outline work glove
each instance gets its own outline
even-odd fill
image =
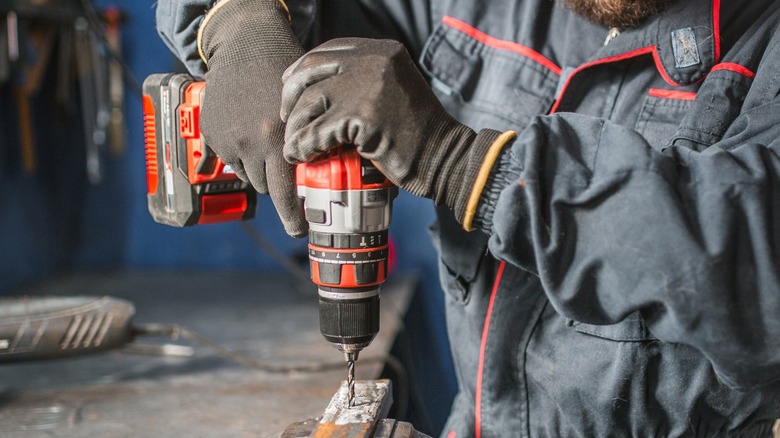
[[[251,184],[258,192],[270,195],[287,233],[295,238],[305,235],[307,228],[301,201],[297,196],[294,181],[294,166],[284,160],[282,154],[284,125],[279,116],[282,73],[304,52],[292,31],[284,4],[277,0],[222,0],[215,5],[203,20],[198,33],[198,48],[208,69],[205,76],[206,84],[200,120],[200,126],[206,142],[222,160],[233,168],[239,178]]]
[[[457,220],[469,230],[484,183],[500,151],[514,133],[505,134],[492,130],[483,130],[478,134],[450,117],[435,96],[408,53],[400,43],[388,40],[348,38],[329,41],[306,54],[287,69],[282,79],[284,83],[280,116],[287,123],[283,156],[292,163],[310,160],[328,149],[341,144],[353,144],[362,157],[372,160],[391,182],[415,195],[433,199],[436,204],[445,204],[454,211]]]

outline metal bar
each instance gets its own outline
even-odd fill
[[[410,423],[397,421],[390,419],[383,419],[378,424],[372,438],[432,438],[421,432],[416,431]]]
[[[388,414],[392,401],[392,386],[390,380],[366,380],[355,382],[355,397],[354,404],[350,407],[348,403],[348,389],[346,381],[342,382],[341,386],[332,399],[316,427],[310,436],[314,438],[337,438],[341,437],[358,438],[371,438],[378,423]]]

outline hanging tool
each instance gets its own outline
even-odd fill
[[[122,66],[116,59],[110,59],[108,67],[109,98],[110,102],[109,133],[109,141],[110,151],[115,155],[121,155],[124,150],[124,139],[125,131],[123,111],[124,95],[124,80]],[[121,57],[122,46],[121,41],[120,26],[125,17],[117,6],[110,6],[102,13],[106,24],[106,42],[108,50]]]
[[[88,178],[91,184],[98,184],[103,179],[103,170],[101,162],[101,152],[104,148],[107,140],[107,131],[110,118],[110,105],[108,95],[108,78],[106,61],[99,38],[91,27],[88,18],[80,17],[75,20],[74,29],[76,62],[78,77],[79,89],[87,156],[86,165]]]
[[[18,17],[15,11],[9,11],[6,16],[6,25],[8,40],[7,39],[8,51],[8,57],[11,63],[14,63],[18,61],[20,57],[20,50],[18,26]]]
[[[29,175],[35,172],[37,166],[35,141],[34,136],[32,117],[32,111],[30,107],[30,103],[29,96],[23,88],[15,86],[13,92],[16,103],[20,144],[21,151],[22,167],[25,174]]]
[[[318,286],[320,330],[325,339],[342,352],[347,363],[348,400],[351,406],[354,399],[354,370],[360,351],[371,343],[379,329],[379,290],[388,273],[388,228],[390,224],[392,200],[397,196],[397,189],[367,160],[362,159],[354,149],[337,147],[315,162],[299,164],[296,169],[297,194],[304,199],[306,218],[309,223],[309,254],[311,279]],[[244,219],[254,216],[255,203],[249,204],[247,191],[252,189],[231,174],[227,178],[224,164],[202,141],[198,127],[201,102],[204,84],[184,74],[156,74],[147,78],[143,84],[147,163],[148,205],[154,220],[167,225],[180,226]],[[209,177],[216,176],[221,179],[205,181],[197,180],[205,168]],[[211,219],[203,220],[204,215],[210,215]]]
[[[0,85],[7,83],[10,80],[13,60],[10,52],[12,41],[18,37],[15,34],[15,29],[9,26],[9,23],[12,12],[6,14],[5,19],[0,19]],[[13,17],[17,16],[14,13]]]
[[[65,114],[69,115],[73,112],[74,104],[71,98],[72,89],[73,69],[74,36],[75,32],[73,26],[67,25],[61,25],[58,29],[57,68],[55,92],[55,97],[57,105]]]
[[[108,64],[107,57],[104,52],[104,48],[95,32],[100,31],[100,29],[95,29],[87,33],[89,48],[90,46],[89,54],[92,88],[94,94],[95,114],[93,115],[94,121],[92,136],[97,151],[101,151],[105,149],[108,141],[108,131],[111,115],[111,106],[109,92],[109,85]]]
[[[18,74],[12,89],[16,101],[19,129],[22,165],[25,174],[33,174],[37,167],[37,159],[33,113],[31,103],[32,98],[38,94],[51,58],[56,38],[56,28],[37,26],[38,27],[27,26],[25,34],[28,45],[31,50],[25,52],[29,55],[26,63],[17,65]],[[16,32],[18,23],[13,26]]]

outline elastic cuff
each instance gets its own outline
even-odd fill
[[[202,48],[202,41],[203,31],[210,20],[216,12],[218,10],[223,6],[232,0],[218,0],[216,4],[207,12],[198,29],[197,34],[197,47],[199,56],[205,65],[208,66],[208,62],[206,57]],[[284,0],[275,0],[282,6],[285,11],[289,21],[291,22],[292,18],[288,6]]]
[[[506,145],[516,138],[517,135],[515,131],[507,131],[497,137],[490,146],[479,170],[466,205],[462,224],[465,231],[473,231],[473,222],[477,209],[481,195],[491,173],[491,170]]]
[[[203,31],[210,20],[213,16],[215,12],[231,0],[218,0],[218,2],[208,11],[203,20],[202,20],[197,32],[197,40],[196,38],[198,53],[201,59],[205,65],[208,65],[208,61],[203,51],[202,46],[202,41]]]

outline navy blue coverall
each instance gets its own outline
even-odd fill
[[[592,23],[549,0],[400,0],[363,2],[356,10],[379,34],[402,40],[417,58],[439,99],[453,116],[474,129],[516,130],[519,138],[502,154],[483,193],[475,223],[483,230],[466,234],[444,208],[431,232],[440,253],[441,280],[446,292],[448,327],[460,388],[443,434],[448,437],[569,436],[771,436],[771,426],[780,413],[780,165],[780,4],[777,0],[681,0],[637,28],[616,32]],[[194,32],[212,0],[159,1],[158,28],[164,39],[196,75],[204,71],[195,51]],[[328,3],[289,1],[301,40],[315,42],[337,35],[350,35],[350,25],[329,14]]]

